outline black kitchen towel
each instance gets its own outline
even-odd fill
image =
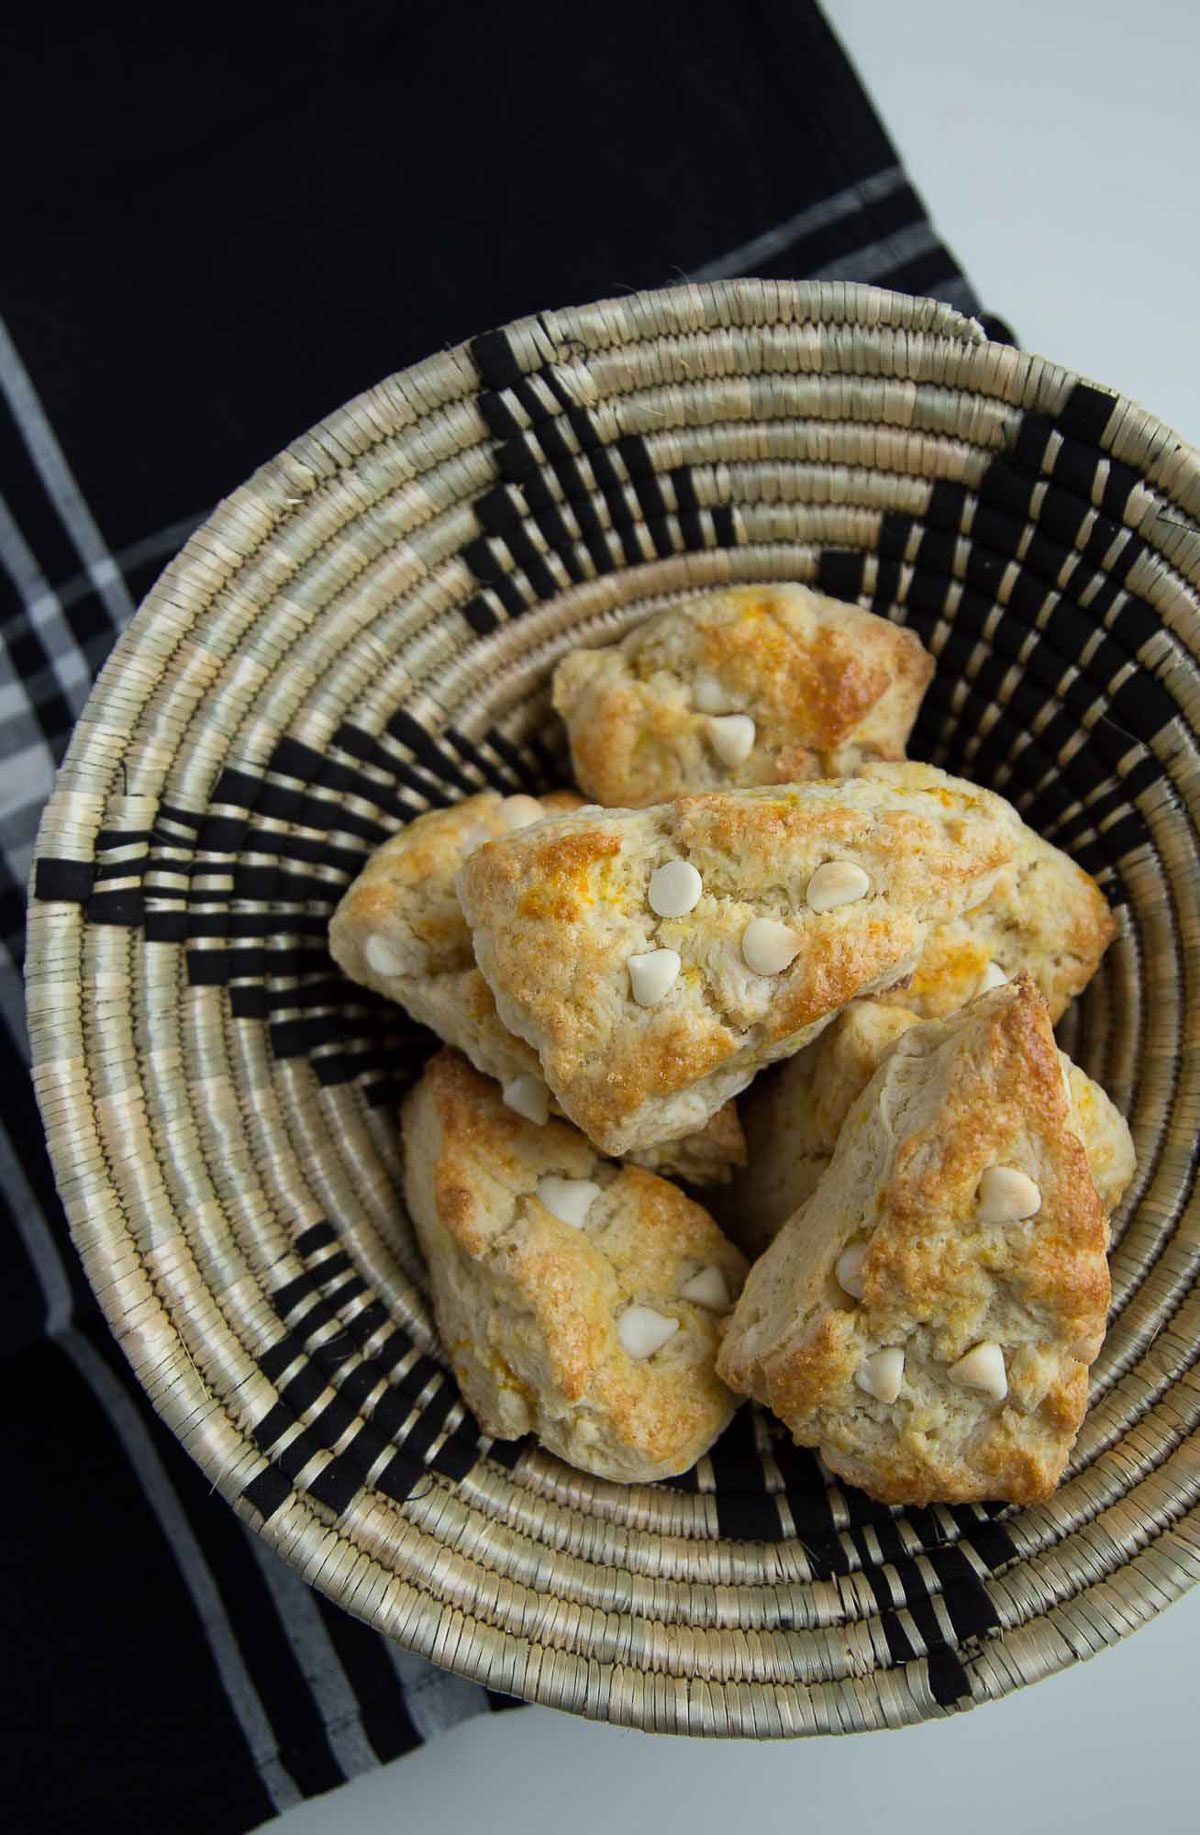
[[[6,256],[0,289],[2,656],[0,668],[0,1044],[6,1071],[0,1130],[2,1401],[7,1490],[0,1581],[9,1658],[0,1681],[0,1799],[14,1831],[241,1831],[499,1701],[391,1645],[313,1592],[244,1529],[153,1415],[98,1313],[65,1232],[29,1083],[21,988],[24,889],[39,812],[96,672],[140,596],[210,506],[293,436],[390,371],[512,316],[680,279],[750,274],[867,280],[977,308],[822,15],[804,0],[661,0],[579,12],[534,0],[507,6],[301,4],[274,19],[253,9],[221,21],[178,8],[53,9],[9,35],[6,62]]]

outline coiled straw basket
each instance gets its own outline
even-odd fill
[[[655,292],[522,321],[388,379],[303,436],[224,502],[166,571],[112,657],[79,725],[40,830],[32,906],[29,1004],[40,1099],[70,1226],[110,1322],[154,1401],[216,1486],[305,1577],[388,1635],[494,1688],[647,1730],[766,1736],[890,1727],[986,1701],[1116,1641],[1181,1592],[1200,1572],[1200,1219],[1195,1201],[1200,850],[1200,460],[1139,408],[1047,362],[995,344],[946,306],[862,287],[741,281]],[[570,644],[608,640],[673,596],[733,580],[802,579],[915,626],[939,662],[912,751],[993,786],[1104,881],[1123,930],[1062,1041],[1131,1116],[1142,1165],[1116,1227],[1114,1318],[1067,1483],[1046,1507],[887,1510],[836,1484],[749,1408],[686,1480],[627,1490],[579,1475],[532,1447],[482,1442],[441,1364],[399,1195],[395,1102],[431,1044],[399,1012],[340,979],[324,951],[328,911],[371,849],[417,812],[485,786],[538,790],[565,778],[564,746],[546,695],[551,664]]]

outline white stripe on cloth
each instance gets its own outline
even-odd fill
[[[46,1308],[46,1334],[59,1340],[71,1329],[72,1307],[70,1289],[64,1265],[47,1227],[20,1160],[11,1143],[6,1124],[0,1116],[0,1184],[10,1202],[18,1231],[39,1280]]]
[[[893,166],[873,175],[809,207],[690,272],[685,278],[691,281],[712,281],[753,271],[756,266],[792,247],[817,231],[893,193],[909,182],[902,167]]]
[[[280,1559],[256,1533],[242,1525],[247,1544],[260,1569],[286,1631],[293,1654],[317,1704],[332,1751],[347,1780],[379,1765],[380,1760],[363,1727],[359,1700],[337,1654],[309,1585]]]
[[[414,1726],[425,1741],[487,1708],[486,1694],[480,1685],[436,1668],[425,1659],[389,1639],[384,1639],[385,1649],[405,1695],[405,1703]]]
[[[918,256],[938,246],[939,239],[931,223],[924,218],[812,271],[811,279],[822,281],[839,281],[875,282]]]
[[[92,677],[85,658],[77,648],[52,657],[37,673],[33,681],[19,679],[10,671],[6,658],[0,656],[0,730],[15,721],[43,700],[43,684],[36,678],[50,676],[54,687],[67,702],[73,715],[78,716],[90,690]]]
[[[17,1074],[26,1074],[29,1058],[24,997],[23,979],[7,942],[0,941],[0,1011],[14,1045],[14,1049],[20,1067]],[[3,1189],[3,1164],[0,1155],[0,1189]],[[0,1123],[0,1144],[7,1147],[7,1143]]]
[[[65,619],[59,597],[48,585],[5,500],[0,495],[0,560],[11,577],[23,604],[30,626],[43,641],[51,668],[73,716],[77,717],[82,710],[91,683],[74,636]]]
[[[130,574],[148,562],[171,559],[208,516],[209,512],[205,511],[178,519],[165,527],[113,552],[113,559],[127,581]],[[84,572],[72,576],[57,588],[58,599],[64,607],[74,604],[96,589],[88,573]]]
[[[261,1698],[246,1665],[232,1625],[190,1523],[135,1406],[92,1345],[71,1323],[71,1293],[63,1263],[4,1126],[0,1123],[0,1178],[46,1301],[46,1333],[68,1354],[119,1438],[193,1602],[217,1670],[265,1790],[278,1811],[300,1802],[303,1795],[279,1758],[275,1736]]]
[[[19,749],[7,751],[3,756],[3,769],[0,773],[0,823],[6,828],[5,854],[10,873],[23,885],[27,880],[36,828],[42,807],[51,792],[54,776],[54,761],[48,745],[40,735]],[[14,736],[12,717],[6,722],[10,743]],[[6,691],[0,687],[0,704]]]
[[[0,318],[0,382],[24,442],[48,494],[107,611],[118,627],[125,623],[134,609],[125,582],[83,497],[4,321]]]

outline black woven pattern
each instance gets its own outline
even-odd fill
[[[21,1056],[24,893],[37,816],[97,673],[124,624],[210,505],[301,428],[381,375],[477,328],[557,298],[593,298],[683,272],[849,275],[922,291],[974,310],[972,291],[933,229],[868,101],[815,8],[765,5],[751,34],[733,8],[683,8],[630,59],[593,42],[581,62],[557,8],[516,21],[502,9],[472,14],[473,56],[458,68],[459,159],[413,163],[406,149],[441,131],[446,61],[462,47],[462,18],[429,13],[416,37],[396,8],[358,7],[338,16],[301,4],[278,31],[207,44],[165,9],[134,32],[23,34],[8,122],[15,144],[51,114],[79,130],[42,148],[16,208],[0,338],[0,441],[7,461],[0,532],[3,638],[13,675],[5,716],[7,812],[0,837],[0,1039]],[[14,1687],[38,1699],[37,1738],[17,1741],[5,1801],[22,1828],[129,1825],[240,1829],[413,1743],[484,1702],[484,1691],[413,1662],[400,1681],[395,1652],[307,1588],[239,1524],[155,1414],[102,1324],[68,1239],[28,1085],[19,1075],[0,1128],[14,1155],[0,1203],[17,1232],[5,1302],[16,1369],[9,1400],[54,1416],[55,1434],[10,1444],[9,1471],[45,1560],[16,1570],[12,1598],[36,1628]],[[87,912],[89,948],[119,950],[127,937],[160,970],[183,945],[192,989],[224,988],[233,1028],[312,1065],[326,1087],[355,1082],[386,1105],[427,1040],[374,1002],[332,982],[322,952],[330,890],[342,872],[321,849],[359,856],[377,837],[344,811],[367,778],[384,831],[469,782],[533,788],[557,774],[535,740],[410,732],[402,714],[388,731],[344,728],[320,757],[280,752],[193,808],[168,801],[126,834],[113,825],[87,861],[65,842],[40,863],[37,895]],[[502,499],[500,533],[478,532],[510,601],[546,584]],[[89,1491],[92,1552],[109,1542],[107,1595],[54,1539],[80,1484]],[[497,475],[557,553],[558,491],[522,482],[515,448]],[[666,219],[637,181],[683,158],[688,174]],[[691,503],[681,480],[676,511],[691,547],[716,537],[716,509]],[[293,849],[280,845],[276,795],[299,790]],[[478,629],[511,614],[496,588],[480,580]],[[616,75],[637,135],[606,133]],[[322,184],[279,187],[279,171],[311,169],[318,148]],[[211,1740],[176,1740],[171,1715],[185,1713]],[[535,172],[546,215],[518,209]],[[400,82],[410,133],[396,136],[393,103]],[[46,240],[66,201],[69,234]],[[86,1643],[90,1667],[62,1661]],[[794,113],[821,128],[797,137]],[[794,106],[770,106],[780,81]]]
[[[1137,661],[1137,652],[1159,626],[1156,613],[1125,585],[1131,568],[1147,552],[1141,538],[1120,520],[1138,480],[1131,471],[1104,455],[1098,443],[1111,411],[1112,397],[1080,383],[1058,417],[1025,415],[1015,441],[989,465],[976,493],[945,481],[934,485],[923,517],[886,517],[868,585],[868,555],[830,552],[823,559],[818,581],[825,590],[911,624],[938,653],[938,669],[913,736],[912,752],[988,783],[995,762],[1019,758],[1016,780],[995,782],[1030,822],[1103,882],[1113,902],[1123,902],[1119,862],[1148,839],[1137,799],[1166,780],[1149,746],[1175,715],[1169,695]],[[996,742],[976,752],[971,743],[984,723]],[[1087,747],[1075,744],[1082,723],[1089,730]]]
[[[886,516],[876,554],[829,549],[820,557],[819,586],[911,624],[937,652],[939,666],[914,737],[913,752],[988,782],[990,761],[1018,758],[1017,776],[998,783],[1032,824],[1071,852],[1121,902],[1120,860],[1147,839],[1138,799],[1164,782],[1149,744],[1173,716],[1170,699],[1135,658],[1157,623],[1153,609],[1122,585],[1145,544],[1120,520],[1137,480],[1098,448],[1112,398],[1079,384],[1058,419],[1026,415],[1009,450],[996,456],[976,491],[939,481],[921,517]],[[39,860],[37,896],[85,901],[91,923],[142,926],[151,941],[186,941],[192,985],[226,985],[235,1015],[267,1022],[277,1057],[309,1056],[323,1085],[360,1080],[373,1104],[394,1101],[425,1054],[430,1037],[389,1003],[344,981],[329,960],[324,941],[329,912],[374,847],[413,816],[483,789],[545,791],[555,785],[551,759],[534,737],[518,746],[494,729],[474,743],[449,724],[435,733],[398,708],[380,734],[344,722],[326,754],[287,737],[262,772],[226,768],[203,815],[163,807],[152,832],[102,832],[93,862]],[[595,569],[607,571],[648,558],[641,541],[649,531],[657,555],[736,541],[732,508],[700,512],[693,470],[683,465],[657,477],[646,442],[625,437],[606,445],[595,417],[571,406],[552,369],[522,377],[505,334],[495,331],[472,344],[484,385],[479,404],[501,441],[497,464],[524,482],[485,493],[476,506],[483,534],[463,551],[483,590],[464,609],[479,631],[555,595],[559,584],[537,556],[546,548],[579,580],[580,542],[559,514],[547,516],[546,473],[558,480]],[[969,744],[985,719],[996,742],[974,757]],[[179,890],[178,877],[202,875],[201,895]],[[346,811],[347,795],[374,808],[375,818]],[[612,520],[606,533],[593,514],[598,493]],[[1085,719],[1090,744],[1072,744]]]
[[[475,506],[482,533],[463,553],[482,590],[465,610],[472,627],[481,634],[558,592],[559,584],[543,557],[547,548],[558,558],[570,582],[685,551],[737,545],[734,518],[728,503],[702,508],[693,471],[684,465],[659,475],[644,438],[627,434],[608,444],[595,417],[575,402],[550,365],[536,379],[523,374],[505,332],[494,331],[473,340],[470,349],[486,386],[479,399],[480,411],[498,443],[496,461],[504,483],[481,498]]]
[[[998,741],[985,756],[1008,759],[1020,734],[1017,778],[1002,785],[1031,821],[1069,848],[1121,898],[1120,859],[1146,840],[1136,798],[1162,779],[1148,745],[1171,716],[1170,702],[1144,670],[1119,679],[1155,625],[1153,610],[1121,585],[1143,544],[1120,520],[1135,484],[1093,444],[1103,430],[1107,398],[1079,387],[1056,422],[1030,415],[974,491],[939,482],[920,517],[886,517],[876,553],[829,550],[820,558],[819,585],[914,625],[940,657],[914,750],[986,778],[986,759],[965,755],[985,714]],[[480,790],[551,789],[546,753],[493,731],[474,743],[450,725],[433,732],[398,708],[379,734],[344,723],[327,753],[287,737],[262,771],[225,769],[203,813],[163,807],[152,831],[102,833],[93,863],[40,861],[38,895],[86,901],[90,922],[144,926],[148,939],[186,943],[189,982],[226,988],[234,1016],[267,1025],[276,1057],[308,1056],[322,1085],[358,1080],[374,1105],[395,1102],[433,1043],[396,1008],[341,978],[323,941],[330,910],[370,854],[401,822]],[[656,476],[644,441],[604,441],[596,419],[570,406],[552,371],[522,378],[506,337],[494,332],[472,346],[485,388],[480,398],[506,482],[477,503],[481,533],[463,552],[481,587],[466,616],[482,632],[555,594],[560,586],[542,556],[555,555],[571,579],[623,566],[649,557],[737,539],[732,509],[704,510],[689,467]],[[285,1333],[260,1361],[279,1396],[254,1433],[265,1462],[244,1495],[267,1518],[353,1424],[351,1440],[304,1482],[328,1507],[341,1512],[369,1480],[391,1497],[406,1498],[428,1466],[453,1479],[471,1469],[482,1452],[469,1416],[447,1433],[454,1384],[396,1328],[372,1345],[388,1318],[325,1226],[297,1245],[304,1267],[274,1295]],[[843,1528],[835,1529],[826,1477],[810,1454],[781,1446],[756,1410],[743,1411],[704,1464],[722,1534],[741,1541],[800,1537],[817,1576],[872,1573],[894,1660],[929,1654],[939,1701],[959,1698],[966,1682],[931,1612],[914,1548],[947,1565],[944,1529],[933,1520],[896,1543],[892,1516],[856,1493],[842,1492]],[[987,1630],[989,1608],[969,1563],[955,1570],[954,1629],[969,1637]],[[1008,1539],[993,1525],[971,1545],[986,1568],[1012,1558]],[[1094,741],[1059,768],[1059,754],[1086,713]],[[1104,635],[1092,638],[1099,594],[1103,594]],[[889,1569],[880,1581],[868,1530]],[[178,884],[203,874],[199,897]],[[376,813],[347,812],[347,795]],[[1077,658],[1091,637],[1086,672]]]
[[[368,1483],[398,1503],[407,1499],[430,1468],[454,1480],[467,1474],[481,1455],[481,1437],[443,1369],[419,1349],[355,1271],[331,1225],[312,1226],[295,1243],[301,1270],[273,1291],[272,1302],[286,1331],[257,1359],[262,1373],[277,1386],[278,1399],[254,1427],[254,1441],[268,1461],[243,1490],[244,1497],[266,1521],[278,1510],[312,1462],[324,1453],[335,1454],[304,1480],[307,1491],[339,1515]]]
[[[1145,486],[1102,447],[1113,398],[1078,384],[1058,414],[1015,415],[1006,442],[972,483],[931,482],[919,513],[882,515],[873,544],[824,547],[815,558],[818,586],[914,627],[938,659],[911,751],[994,786],[1101,880],[1115,904],[1127,899],[1125,874],[1152,841],[1146,810],[1170,792],[1159,754],[1174,704],[1140,656],[1160,621],[1132,584],[1149,549],[1135,527]],[[475,735],[396,705],[381,722],[343,720],[326,750],[286,735],[262,767],[243,762],[223,769],[203,810],[161,805],[150,829],[102,831],[91,862],[42,857],[37,895],[84,904],[91,924],[142,928],[148,942],[183,945],[189,986],[224,990],[233,1019],[265,1030],[275,1060],[307,1060],[320,1088],[356,1085],[374,1110],[397,1103],[435,1043],[397,1007],[344,980],[329,958],[325,938],[332,908],[376,847],[413,817],[484,789],[546,791],[562,780],[562,764],[545,734],[495,726]],[[584,581],[669,557],[741,545],[743,524],[718,466],[656,463],[662,444],[632,437],[574,404],[553,362],[524,373],[508,335],[492,332],[472,345],[497,477],[474,502],[476,528],[458,555],[478,588],[461,609],[469,629],[486,637]],[[454,1484],[490,1459],[523,1476],[526,1446],[494,1446],[480,1435],[448,1375],[368,1286],[334,1218],[300,1236],[271,1296],[281,1330],[257,1362],[275,1397],[252,1428],[261,1463],[241,1493],[256,1520],[268,1522],[300,1491],[340,1517],[368,1490],[404,1503],[435,1473]],[[888,1510],[831,1479],[811,1453],[789,1446],[766,1414],[749,1406],[676,1490],[713,1501],[717,1534],[733,1543],[778,1543],[800,1548],[811,1579],[836,1584],[894,1665],[919,1665],[940,1707],[971,1701],[971,1650],[999,1624],[983,1576],[1001,1574],[1018,1555],[1001,1509]]]
[[[368,1486],[401,1503],[413,1494],[429,1470],[459,1480],[487,1454],[511,1468],[521,1456],[521,1444],[493,1447],[458,1404],[452,1378],[417,1348],[355,1271],[331,1224],[307,1229],[294,1246],[299,1267],[271,1296],[285,1331],[257,1360],[263,1375],[277,1386],[278,1399],[253,1429],[264,1463],[242,1496],[266,1522],[299,1485],[338,1515]],[[740,1413],[698,1469],[677,1483],[683,1489],[714,1491],[721,1535],[735,1541],[798,1538],[815,1580],[862,1576],[875,1603],[893,1662],[928,1658],[935,1700],[947,1707],[970,1696],[969,1677],[957,1646],[987,1634],[998,1622],[978,1570],[1005,1566],[1015,1551],[1001,1524],[985,1509],[893,1512],[852,1490],[836,1488],[811,1452],[790,1446],[770,1418],[753,1405]],[[934,1590],[949,1618],[954,1640],[949,1640],[932,1600]]]

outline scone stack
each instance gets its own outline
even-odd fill
[[[426,1258],[442,1345],[482,1429],[496,1438],[530,1434],[577,1467],[625,1483],[677,1475],[708,1449],[743,1396],[754,1396],[844,1478],[893,1503],[1044,1498],[1059,1481],[1081,1420],[1108,1308],[1107,1219],[1135,1171],[1128,1128],[1105,1094],[1056,1049],[1052,1026],[1094,973],[1116,925],[1095,883],[994,794],[903,756],[933,663],[912,632],[798,586],[769,586],[689,600],[647,621],[617,646],[567,655],[554,677],[581,798],[480,795],[418,819],[385,844],[344,897],[331,926],[331,950],[347,973],[404,1006],[447,1042],[404,1107],[406,1198]]]

